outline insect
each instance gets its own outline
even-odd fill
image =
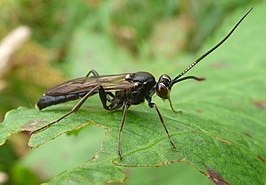
[[[175,112],[170,97],[171,88],[177,83],[186,80],[190,79],[198,81],[205,80],[202,78],[191,76],[181,77],[186,73],[227,40],[252,9],[252,7],[238,22],[226,36],[219,42],[185,69],[172,80],[167,74],[160,75],[158,82],[156,82],[155,77],[151,74],[147,72],[142,72],[108,75],[99,75],[95,70],[91,70],[85,77],[75,79],[62,83],[47,91],[40,99],[37,104],[37,105],[40,110],[49,106],[73,100],[80,99],[76,105],[66,114],[45,126],[33,131],[35,133],[51,125],[56,123],[75,112],[77,112],[83,104],[89,97],[98,93],[104,109],[111,111],[116,110],[122,107],[123,111],[122,120],[121,120],[118,138],[117,150],[120,160],[122,160],[121,145],[120,147],[121,140],[121,136],[123,129],[127,112],[127,111],[131,105],[137,105],[146,101],[147,101],[150,108],[155,108],[161,123],[164,128],[170,143],[175,150],[176,147],[171,138],[162,116],[156,104],[151,101],[154,94],[157,94],[160,98],[169,100],[171,109]]]

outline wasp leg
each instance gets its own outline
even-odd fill
[[[120,126],[118,140],[118,152],[117,150],[120,160],[122,160],[121,145],[120,146],[121,140],[121,136],[123,129],[125,121],[127,111],[129,107],[128,103],[127,105],[126,103],[123,107],[123,114]]]
[[[104,89],[105,88],[101,87],[99,89],[99,93],[100,99],[102,103],[104,109],[109,110],[109,106],[107,105],[107,101],[108,97],[107,99],[107,94]]]
[[[163,126],[165,130],[171,145],[172,145],[175,150],[176,147],[172,141],[167,128],[165,124],[162,116],[156,104],[154,103],[149,102],[149,107],[151,108],[155,108],[156,111]]]
[[[122,107],[124,102],[118,99],[116,101],[114,98],[116,97],[111,93],[111,95],[109,94],[110,92],[105,92],[104,88],[101,85],[99,88],[99,95],[104,109],[108,110],[109,111],[115,110],[120,108],[121,107]],[[113,99],[110,99],[108,101],[108,96],[106,95],[114,96],[113,97]],[[111,104],[109,105],[107,105],[107,101],[111,102]]]
[[[93,69],[89,71],[85,77],[84,81],[83,82],[87,81],[86,80],[91,74],[95,77],[99,77],[99,75],[97,71]],[[105,93],[109,95],[108,97],[107,95],[107,101],[111,102],[112,98],[114,98],[115,97],[113,93],[109,92]]]
[[[100,86],[95,86],[97,87],[92,88],[85,96],[81,98],[79,102],[73,107],[71,111],[66,114],[62,116],[58,119],[52,122],[47,125],[40,128],[32,132],[32,133],[36,133],[37,132],[54,124],[60,121],[64,118],[75,112],[77,112],[79,109],[87,99],[89,97],[96,91],[98,90]]]
[[[81,83],[84,83],[90,75],[91,74],[93,74],[93,76],[98,77],[99,75],[97,71],[93,69],[89,71],[84,78],[83,82]]]
[[[88,77],[89,77],[92,73],[94,77],[99,77],[100,76],[96,70],[93,69],[89,71],[85,77],[84,81],[82,82],[84,83]],[[107,101],[109,102],[113,101],[111,100],[116,96],[114,94],[110,92],[106,92],[107,95],[110,95],[108,96],[107,97]]]
[[[173,112],[177,114],[178,113],[182,113],[182,111],[176,111],[173,106],[172,103],[171,98],[170,100],[170,96],[168,99],[170,103],[170,106]]]
[[[124,104],[123,109],[123,114],[120,126],[118,140],[118,147],[117,149],[120,160],[122,160],[121,147],[121,136],[123,129],[125,121],[127,111],[130,105],[129,103],[125,103],[121,101],[112,101],[112,102],[108,107],[107,102],[107,94],[103,88],[104,87],[99,87],[99,95],[102,102],[103,106],[105,109],[110,111],[115,110],[119,108]]]
[[[99,75],[97,71],[93,69],[89,71],[85,77],[85,78],[89,77],[90,74],[93,74],[93,76],[98,77]]]
[[[108,102],[112,102],[114,99],[115,95],[111,92],[106,92],[107,93],[105,94],[109,96],[106,96]]]

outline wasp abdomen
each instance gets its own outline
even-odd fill
[[[79,98],[84,96],[86,94],[84,93],[79,93],[77,94],[71,94],[55,96],[47,95],[42,96],[38,102],[37,105],[40,110],[52,105],[54,105],[66,102],[73,100],[75,100]]]

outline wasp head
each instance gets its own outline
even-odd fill
[[[161,75],[158,82],[156,86],[156,93],[160,98],[165,99],[169,99],[170,96],[171,86],[172,88],[171,79],[168,75],[164,74],[162,75]]]
[[[155,90],[157,95],[164,100],[169,100],[170,104],[170,106],[173,112],[177,113],[178,112],[174,110],[170,97],[170,95],[171,89],[173,85],[173,81],[171,79],[167,74],[162,74],[164,75],[161,75],[156,86],[156,90]]]

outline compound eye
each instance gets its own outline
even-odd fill
[[[162,83],[158,83],[157,87],[156,88],[156,94],[160,97],[164,99],[168,99],[169,97],[169,89]]]

